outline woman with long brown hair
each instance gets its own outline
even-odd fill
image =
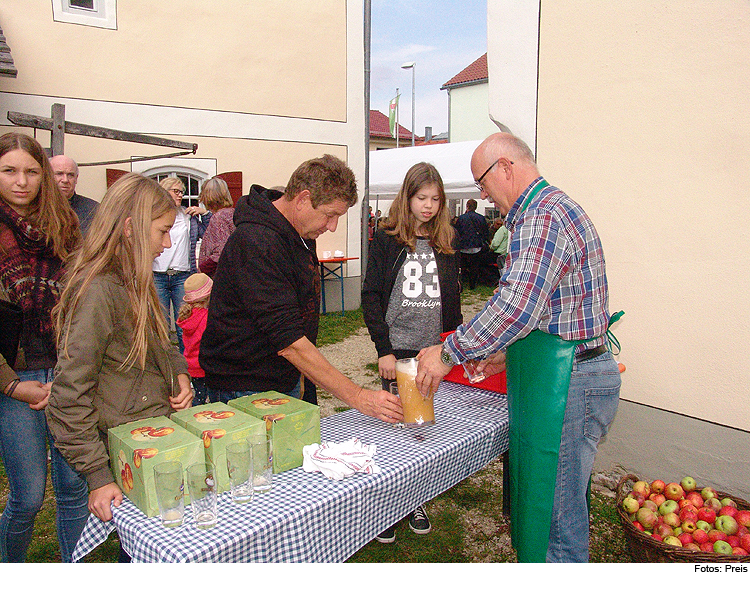
[[[22,325],[19,350],[12,368],[1,358],[0,367],[2,394],[0,398],[0,452],[9,483],[9,496],[0,520],[0,559],[4,562],[23,562],[32,536],[35,517],[42,505],[46,486],[48,442],[51,456],[51,476],[57,504],[57,530],[62,560],[68,562],[87,518],[85,482],[73,471],[54,446],[50,437],[43,409],[47,404],[56,361],[56,343],[52,312],[62,290],[63,264],[78,245],[81,238],[76,215],[57,189],[51,167],[41,145],[31,137],[21,133],[7,133],[0,137],[0,298],[7,300],[22,310]]]
[[[396,375],[396,359],[415,357],[422,348],[440,343],[440,333],[454,330],[462,321],[457,255],[454,245],[454,230],[450,223],[443,182],[437,169],[431,164],[423,162],[410,167],[401,188],[389,211],[387,220],[380,223],[369,250],[367,270],[362,289],[362,305],[365,322],[378,354],[378,366],[384,390],[388,390]],[[410,515],[409,526],[417,534],[429,533],[431,526],[423,507],[419,507]],[[377,536],[378,541],[389,543],[395,541],[395,525]]]
[[[55,313],[59,344],[59,360],[47,410],[48,423],[61,453],[89,484],[89,510],[103,521],[112,519],[111,502],[119,506],[123,495],[114,479],[109,463],[107,429],[133,420],[164,415],[190,406],[192,395],[185,359],[170,342],[168,330],[155,289],[152,271],[153,260],[170,245],[169,233],[175,218],[176,206],[169,194],[155,182],[131,172],[121,178],[107,191],[92,221],[84,246],[75,256],[67,271],[66,285]]]

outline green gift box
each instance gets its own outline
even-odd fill
[[[230,406],[250,415],[265,420],[267,431],[272,432],[274,473],[279,473],[303,465],[303,447],[315,443],[320,443],[320,407],[274,391],[268,391],[234,399],[227,402]]]
[[[180,461],[185,471],[190,464],[203,461],[204,455],[202,442],[199,438],[165,417],[161,416],[131,422],[108,430],[108,440],[110,455],[110,463],[116,482],[126,496],[148,517],[158,515],[159,511],[154,482],[154,465],[169,461]],[[188,496],[185,503],[190,501]]]
[[[202,440],[205,451],[205,459],[214,464],[216,469],[219,491],[224,492],[231,489],[226,460],[226,448],[228,444],[239,441],[245,441],[249,435],[265,434],[266,430],[265,423],[260,419],[232,409],[224,403],[217,402],[193,407],[174,413],[169,417],[173,421]]]

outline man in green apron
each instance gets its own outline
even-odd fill
[[[605,342],[610,319],[604,253],[595,227],[581,207],[559,189],[549,185],[540,175],[532,152],[523,141],[505,132],[488,137],[474,152],[470,167],[482,196],[493,202],[505,218],[510,235],[509,252],[498,290],[483,310],[440,345],[420,351],[417,384],[422,392],[435,391],[453,364],[483,358],[481,366],[488,375],[507,367],[508,399],[510,419],[510,488],[512,541],[520,562],[586,562],[588,558],[588,520],[587,489],[598,444],[607,431],[617,409],[620,386],[619,369]]]

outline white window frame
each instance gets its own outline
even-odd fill
[[[62,22],[115,30],[117,29],[117,19],[116,10],[117,0],[94,0],[95,9],[93,11],[76,7],[71,5],[69,0],[52,0],[53,16],[53,20],[57,22]]]

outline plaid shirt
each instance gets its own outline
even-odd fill
[[[603,344],[609,318],[608,305],[608,290],[603,249],[594,225],[582,208],[559,189],[548,185],[534,197],[525,211],[519,211],[527,196],[543,180],[540,176],[522,193],[509,212],[506,223],[510,233],[509,251],[504,273],[499,283],[499,290],[471,321],[458,327],[445,341],[454,362],[461,363],[469,359],[483,358],[502,349],[536,329],[559,336],[565,340],[593,340],[577,348],[577,352]]]

